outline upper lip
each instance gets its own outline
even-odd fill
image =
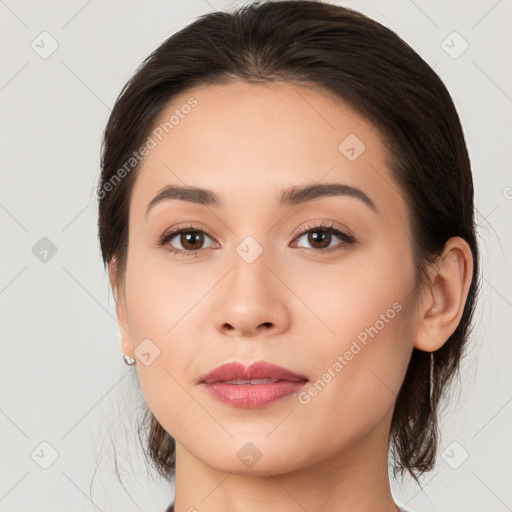
[[[247,366],[239,362],[230,362],[217,367],[200,378],[200,383],[205,383],[209,384],[228,381],[237,380],[275,379],[293,381],[303,381],[308,380],[305,376],[295,373],[290,370],[265,361],[258,361]]]

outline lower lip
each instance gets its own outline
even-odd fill
[[[268,405],[282,398],[297,392],[305,385],[307,381],[279,381],[274,383],[252,385],[248,384],[229,384],[221,382],[210,384],[203,384],[208,392],[215,398],[220,401],[239,408],[256,408]]]

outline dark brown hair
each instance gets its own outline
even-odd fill
[[[257,2],[228,11],[205,14],[169,38],[146,59],[120,93],[107,124],[102,149],[102,170],[97,192],[99,200],[99,235],[104,265],[116,264],[121,282],[125,272],[128,237],[128,210],[131,192],[137,173],[137,167],[120,177],[119,170],[145,142],[158,117],[175,96],[194,86],[223,83],[232,80],[261,83],[277,80],[309,85],[334,95],[376,126],[391,157],[388,165],[409,206],[418,283],[424,282],[428,265],[434,261],[450,237],[461,236],[470,246],[474,262],[472,281],[460,323],[448,340],[434,355],[432,390],[429,384],[431,354],[414,348],[404,381],[397,398],[392,420],[390,438],[395,477],[407,471],[415,478],[434,467],[438,444],[437,414],[440,400],[457,370],[468,336],[478,288],[478,250],[475,233],[472,178],[469,158],[457,111],[441,79],[414,50],[391,30],[351,9],[312,0]],[[154,466],[163,477],[171,478],[175,470],[175,443],[148,409],[144,421],[149,431],[145,448]]]

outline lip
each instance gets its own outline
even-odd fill
[[[243,408],[250,408],[263,407],[289,395],[298,392],[308,381],[306,376],[295,373],[290,370],[265,361],[259,361],[247,366],[238,362],[227,363],[216,368],[200,378],[199,382],[215,399],[233,406]],[[241,381],[260,380],[263,379],[270,379],[276,382],[249,384],[242,384],[230,383],[230,381]]]

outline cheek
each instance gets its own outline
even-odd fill
[[[127,266],[126,279],[126,296],[130,329],[135,347],[145,339],[150,352],[154,351],[159,354],[149,366],[137,363],[136,368],[141,389],[148,407],[164,428],[179,440],[185,437],[198,426],[205,424],[204,410],[198,406],[195,396],[197,378],[218,358],[219,346],[204,340],[219,340],[219,333],[215,332],[211,314],[213,306],[222,307],[222,301],[207,292],[214,290],[226,269],[207,269],[200,264],[193,265],[184,261],[159,256],[155,257],[155,252],[140,250],[134,247]]]
[[[317,332],[314,336],[304,336],[303,357],[307,358],[309,367],[314,369],[314,384],[303,397],[303,403],[322,408],[330,402],[341,406],[335,411],[352,410],[351,414],[367,414],[371,409],[376,417],[383,414],[392,406],[403,380],[413,347],[412,342],[414,302],[414,273],[412,258],[397,258],[393,250],[382,249],[373,253],[359,254],[344,265],[327,267],[302,280],[295,290],[299,296],[306,297],[308,308],[314,315],[307,313],[307,318],[311,320],[311,332]],[[367,410],[360,409],[362,403],[371,407]]]
[[[149,242],[139,233],[140,242],[131,246],[128,260],[126,276],[126,293],[129,318],[132,329],[137,338],[135,342],[144,337],[150,338],[162,345],[160,348],[173,348],[169,341],[177,338],[177,334],[196,312],[194,305],[200,298],[200,292],[204,293],[204,286],[195,276],[192,267],[169,255],[164,248],[151,248]]]
[[[313,268],[305,267],[290,271],[301,275],[288,277],[288,282],[293,281],[293,290],[296,295],[304,300],[306,307],[302,316],[317,324],[318,332],[322,333],[321,346],[329,345],[335,348],[342,348],[348,341],[358,338],[363,344],[366,338],[379,336],[382,340],[381,345],[405,328],[404,319],[410,316],[409,308],[415,285],[412,258],[402,254],[398,255],[395,250],[382,244],[369,249],[347,253],[345,259],[334,265],[317,265]]]

